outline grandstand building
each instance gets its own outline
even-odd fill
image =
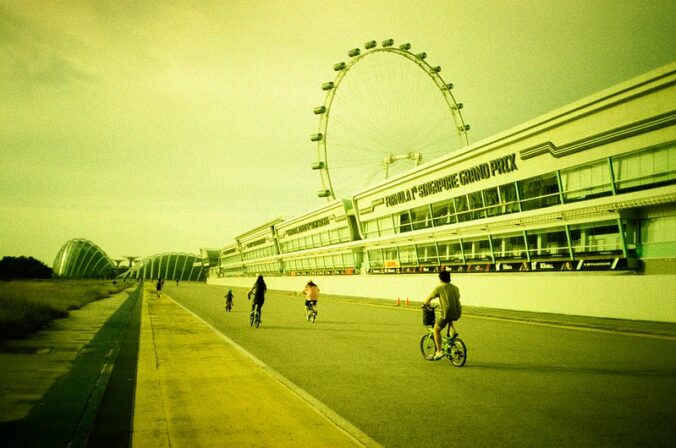
[[[504,308],[654,320],[676,321],[676,126],[676,62],[613,87],[358,192],[354,196],[289,220],[277,219],[240,236],[221,251],[218,268],[211,268],[208,283],[249,286],[256,274],[265,274],[272,288],[298,290],[306,276],[323,285],[322,291],[338,294],[420,298],[435,286],[433,274],[441,270],[453,271],[453,281],[460,286],[466,304]]]

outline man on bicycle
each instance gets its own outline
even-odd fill
[[[311,307],[315,308],[316,313],[316,306],[319,293],[319,287],[311,280],[309,280],[304,289],[303,292],[306,298],[305,303],[305,316],[307,320],[309,317],[309,311]]]
[[[454,321],[458,320],[461,316],[461,312],[460,295],[458,287],[450,283],[450,272],[442,270],[439,274],[440,283],[424,301],[423,306],[428,306],[432,299],[438,298],[440,305],[440,317],[435,321],[434,330],[434,340],[436,348],[436,352],[433,359],[438,360],[444,357],[441,347],[441,331],[448,325],[447,334],[450,334],[450,330],[453,330],[454,338],[458,334],[454,326]]]

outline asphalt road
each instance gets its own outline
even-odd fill
[[[673,446],[676,432],[676,340],[628,333],[599,332],[465,315],[456,327],[469,348],[467,366],[458,369],[446,361],[426,362],[420,354],[419,341],[425,331],[418,308],[396,307],[392,304],[320,298],[318,320],[312,325],[303,319],[303,297],[271,292],[267,297],[259,330],[248,326],[249,303],[244,290],[235,288],[234,310],[227,314],[224,309],[225,287],[196,284],[166,285],[166,293],[385,447],[411,447],[447,444],[460,447],[505,446],[532,447],[554,446],[597,447]]]

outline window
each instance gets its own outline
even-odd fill
[[[470,208],[472,209],[471,218],[469,219],[476,219],[485,218],[486,214],[484,208],[482,193],[481,190],[473,193],[468,194]]]
[[[519,194],[521,201],[521,207],[522,211],[537,209],[559,204],[560,201],[557,177],[555,173],[548,173],[548,174],[520,181],[517,183]]]
[[[516,185],[513,183],[509,183],[499,187],[500,198],[502,206],[502,213],[512,213],[520,211],[520,207],[517,195]]]
[[[330,265],[334,268],[341,268],[343,265],[342,261],[342,257],[338,253],[333,255],[326,258],[330,258]]]
[[[342,256],[342,262],[344,267],[350,267],[354,268],[355,266],[355,261],[352,253],[348,253],[343,253]]]
[[[487,236],[479,238],[463,239],[462,244],[465,258],[467,261],[478,260],[484,261],[488,260],[492,260],[492,253],[490,243]]]
[[[412,226],[413,230],[418,230],[430,227],[432,227],[432,222],[430,208],[427,204],[424,206],[415,208],[410,211],[411,218],[412,222]]]
[[[528,251],[532,259],[545,259],[567,257],[571,255],[568,247],[568,242],[565,229],[557,227],[558,228],[528,231],[527,233]]]
[[[430,265],[435,265],[439,264],[438,254],[437,247],[436,243],[431,243],[417,246],[418,261],[421,265],[425,264]]]
[[[449,201],[443,201],[432,204],[432,209],[433,223],[434,227],[437,227],[449,224],[455,223],[455,212],[452,199]]]
[[[607,159],[561,171],[561,182],[565,202],[570,202],[608,195],[612,194],[612,186],[610,168]]]
[[[381,236],[386,235],[390,235],[394,234],[394,227],[392,223],[392,215],[388,215],[378,219],[378,234]]]
[[[523,233],[514,233],[512,234],[497,235],[491,237],[493,250],[494,255],[496,259],[505,260],[515,260],[513,259],[521,260],[526,259],[526,247]]]
[[[667,216],[644,219],[640,221],[640,255],[644,258],[676,258],[676,215],[667,215]]]
[[[393,248],[383,249],[383,260],[385,268],[396,268],[400,266],[400,263],[398,255],[398,251],[396,247]]]
[[[500,200],[498,190],[497,188],[491,188],[489,189],[483,190],[483,195],[484,203],[486,207],[486,215],[490,217],[500,214]]]
[[[457,215],[457,221],[460,222],[469,221],[470,217],[468,212],[469,208],[466,195],[463,195],[458,197],[454,198],[454,204]]]
[[[622,253],[622,241],[620,236],[617,222],[613,221],[607,221],[605,222],[570,226],[570,231],[572,248],[575,255],[606,254],[613,254]]]
[[[378,235],[377,223],[376,220],[369,220],[371,221],[367,221],[363,222],[363,227],[362,231],[364,235],[365,238],[368,238],[377,237]]]
[[[393,216],[395,223],[396,228],[398,233],[408,232],[412,230],[411,223],[410,215],[408,209],[399,214]]]
[[[417,266],[417,258],[416,249],[414,245],[410,245],[408,246],[404,246],[399,248],[399,257],[401,266]]]
[[[657,184],[667,185],[676,182],[676,143],[673,142],[666,146],[633,152],[628,154],[612,158],[613,173],[615,178],[617,192],[636,190]]]
[[[448,263],[460,263],[464,262],[461,246],[459,240],[454,240],[450,241],[445,241],[437,243],[438,245],[438,250],[439,260],[441,264]]]
[[[370,266],[373,269],[378,269],[383,267],[384,266],[383,261],[383,257],[382,252],[379,248],[375,250],[370,250],[368,251],[368,255]]]

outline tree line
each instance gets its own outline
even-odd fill
[[[0,262],[0,279],[4,280],[13,279],[47,279],[52,278],[53,270],[42,262],[32,257],[28,257],[22,256],[18,257],[4,256]]]

